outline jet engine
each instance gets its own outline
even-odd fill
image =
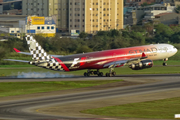
[[[148,59],[144,60],[143,60],[136,64],[132,64],[128,67],[131,68],[133,70],[139,70],[147,68],[151,68],[153,65],[153,61]]]
[[[32,65],[44,67],[47,66],[47,62],[43,61],[30,61],[29,64]]]
[[[38,61],[30,61],[29,64],[32,65],[37,65],[38,63]]]

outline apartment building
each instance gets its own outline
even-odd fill
[[[126,5],[129,6],[139,6],[144,3],[151,4],[151,3],[155,3],[157,1],[155,0],[126,0]]]
[[[62,32],[69,32],[69,0],[58,0],[59,2],[58,8],[59,6],[58,11],[58,17],[57,15],[58,26],[57,26],[61,33]]]
[[[90,34],[94,34],[101,30],[119,29],[123,29],[123,0],[69,0],[69,32],[74,33],[86,32]]]
[[[69,32],[71,32],[71,34],[73,30],[77,31],[72,33],[79,33],[83,31],[85,31],[85,3],[88,1],[84,0],[69,0]],[[93,0],[88,0],[91,1]]]
[[[22,14],[25,15],[30,15],[45,16],[49,16],[49,5],[48,0],[23,0],[22,3]]]
[[[0,0],[0,14],[4,13],[3,12],[3,5],[2,4],[3,0]]]
[[[176,5],[173,3],[176,1],[180,1],[178,0],[163,0],[163,3],[168,3],[172,6]]]
[[[171,13],[174,13],[175,6],[170,6],[170,3],[165,3],[163,4],[156,4],[143,7],[139,8],[137,8],[133,10],[127,14],[126,14],[124,18],[125,18],[125,25],[129,24],[130,25],[143,24],[150,21],[154,21],[157,17],[157,16],[161,15],[161,21],[163,21],[162,19],[164,18],[164,22],[165,21],[168,23],[174,23],[171,21],[177,21],[178,18],[173,16],[175,16],[175,15]],[[165,13],[166,15],[167,16],[169,16],[174,17],[172,18],[162,17],[162,15],[164,16]],[[171,15],[167,15],[167,12],[168,14],[172,14]],[[170,20],[173,19],[175,20]]]

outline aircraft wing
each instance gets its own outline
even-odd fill
[[[28,63],[30,61],[21,60],[9,59],[3,59],[9,61],[22,62]]]
[[[127,65],[135,64],[139,63],[142,59],[144,59],[148,57],[144,54],[146,53],[142,53],[142,57],[130,59],[123,59],[115,61],[110,62],[105,64],[103,67],[105,68],[109,67],[107,68],[115,67],[119,67]]]
[[[31,53],[27,52],[22,52],[15,48],[13,49],[18,53],[27,55],[31,55]],[[53,57],[62,57],[64,55],[50,55]]]
[[[128,60],[119,60],[121,61],[116,61],[110,62],[104,65],[103,67],[105,68],[109,67],[108,68],[116,67],[120,67],[125,65],[125,62],[126,64]]]

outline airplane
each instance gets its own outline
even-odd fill
[[[124,48],[107,50],[94,52],[85,53],[70,55],[65,56],[59,55],[50,55],[45,52],[45,51],[34,38],[33,36],[27,34],[26,38],[27,44],[28,44],[30,53],[24,52],[22,52],[15,48],[14,49],[17,53],[29,55],[32,55],[32,61],[17,60],[11,59],[5,59],[5,60],[21,62],[25,62],[36,66],[41,67],[52,70],[59,71],[73,71],[77,70],[88,69],[84,74],[84,76],[89,77],[87,76],[94,75],[103,76],[103,72],[98,71],[101,69],[109,68],[110,70],[105,76],[107,77],[111,77],[116,75],[114,68],[125,66],[127,66],[133,70],[140,70],[148,68],[151,68],[153,65],[153,60],[163,60],[163,66],[167,65],[166,61],[178,51],[173,45],[167,44],[153,44],[149,45],[139,46]],[[93,72],[92,69],[97,69]]]

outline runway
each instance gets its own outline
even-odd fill
[[[152,78],[167,77],[180,77],[180,74],[135,74],[133,75],[117,75],[114,77],[102,77],[92,76],[88,77],[80,76],[64,77],[55,78],[51,77],[53,78],[16,78],[15,76],[9,77],[0,77],[0,82],[27,82],[42,81],[75,81],[79,80],[77,81],[82,80],[114,80],[118,79],[131,78],[133,80],[132,78]]]
[[[17,120],[23,119],[27,120],[56,119],[69,119],[71,118],[80,120],[79,119],[81,118],[77,118],[72,116],[56,116],[46,115],[34,113],[29,111],[30,108],[36,108],[51,104],[62,104],[75,102],[80,101],[84,101],[92,99],[103,99],[113,97],[123,96],[128,95],[132,95],[146,93],[151,93],[159,91],[171,90],[180,89],[180,78],[179,80],[180,75],[178,74],[172,74],[166,75],[168,74],[164,75],[133,75],[114,77],[117,79],[127,78],[133,80],[135,77],[136,79],[141,78],[146,79],[144,78],[155,79],[159,79],[163,80],[158,82],[152,83],[123,87],[110,89],[93,91],[94,92],[83,92],[74,94],[60,95],[48,97],[40,98],[36,98],[29,100],[11,101],[13,102],[0,103],[0,119],[8,118],[11,119],[19,119]],[[91,80],[98,79],[98,77],[94,77],[86,78],[82,77],[78,77],[76,78],[63,78],[62,80],[82,80],[86,79]],[[20,79],[21,80],[15,79],[6,78],[2,78],[1,77],[0,82],[19,81],[26,81],[26,79]],[[40,82],[41,81],[52,80],[50,79],[40,79]],[[29,81],[33,80],[31,81],[37,80],[38,81],[39,79],[27,79]],[[112,78],[108,78],[110,79],[114,79],[113,76]],[[101,79],[105,78],[104,76],[103,78],[99,78]],[[58,80],[57,78],[53,80]]]

